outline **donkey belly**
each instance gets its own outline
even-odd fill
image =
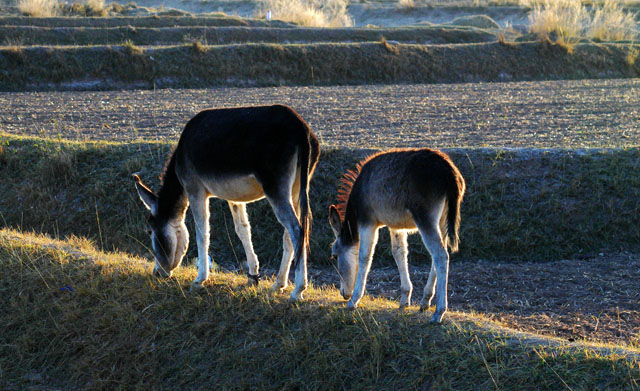
[[[392,229],[413,230],[417,228],[415,223],[411,214],[408,210],[380,209],[376,214],[377,219],[381,225],[385,225]]]
[[[225,178],[215,177],[209,178],[205,183],[205,185],[209,194],[214,197],[236,202],[249,202],[258,200],[264,198],[264,193],[262,187],[253,175],[245,175],[247,176],[224,177]]]

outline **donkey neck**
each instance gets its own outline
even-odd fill
[[[359,240],[358,221],[356,208],[349,202],[346,207],[344,221],[342,222],[341,237],[342,244],[350,246],[358,242]]]
[[[175,152],[167,165],[163,178],[163,183],[158,195],[158,216],[168,221],[183,221],[189,204],[186,192],[184,188],[179,180],[175,171]]]

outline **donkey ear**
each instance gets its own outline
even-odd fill
[[[155,216],[157,210],[158,204],[158,200],[156,195],[146,186],[142,182],[138,175],[134,174],[133,176],[136,182],[135,185],[139,196],[146,208],[150,210],[151,214]]]
[[[339,233],[341,228],[341,222],[340,215],[335,205],[331,205],[329,209],[329,219],[330,225],[336,237]]]

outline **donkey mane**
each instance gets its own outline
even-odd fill
[[[362,168],[367,162],[380,155],[394,152],[413,151],[418,150],[418,148],[395,148],[387,150],[375,152],[370,154],[357,163],[354,169],[350,169],[345,172],[341,178],[337,191],[337,204],[335,205],[342,221],[344,221],[346,213],[347,204],[356,180],[360,174]]]

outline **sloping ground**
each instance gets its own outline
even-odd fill
[[[284,43],[335,42],[347,42],[380,41],[383,37],[389,40],[408,43],[432,44],[488,42],[497,40],[497,33],[479,29],[453,26],[388,28],[339,28],[325,29],[321,28],[259,27],[234,26],[228,27],[193,26],[189,27],[139,27],[127,26],[102,28],[90,27],[47,27],[25,26],[0,26],[0,36],[4,37],[4,42],[22,46],[41,45],[119,45],[128,40],[137,45],[165,45],[189,43],[196,41],[206,44],[221,44],[255,42]]]
[[[40,18],[34,17],[12,16],[4,16],[0,17],[0,26],[7,26],[63,27],[91,27],[95,28],[118,27],[144,27],[148,28],[188,26],[243,26],[266,27],[295,27],[295,25],[290,24],[279,21],[268,21],[257,19],[242,18],[224,15],[198,16],[164,16],[160,17],[156,16],[118,17],[46,17]]]
[[[268,85],[313,85],[389,83],[431,83],[473,81],[532,80],[635,77],[640,73],[640,61],[632,61],[637,45],[616,44],[578,45],[571,53],[562,47],[542,42],[504,44],[500,43],[453,45],[423,45],[393,44],[383,41],[379,43],[352,43],[287,45],[257,44],[214,46],[195,45],[170,47],[139,48],[134,46],[114,47],[16,47],[0,49],[0,90],[8,91],[42,89],[54,89],[186,87]]]
[[[383,299],[364,298],[361,310],[346,312],[334,289],[309,288],[305,302],[293,306],[286,303],[286,296],[269,293],[264,282],[259,289],[242,287],[245,278],[229,273],[216,273],[201,294],[190,294],[186,289],[196,270],[182,267],[172,279],[163,281],[150,277],[146,262],[123,255],[100,253],[83,240],[61,242],[5,230],[0,231],[0,327],[5,331],[0,334],[0,385],[3,389],[48,388],[112,389],[122,387],[164,389],[418,389],[561,389],[634,389],[640,377],[637,349],[610,345],[574,344],[510,331],[487,322],[482,316],[451,313],[442,326],[429,326],[425,315],[412,310],[398,313],[395,304]]]
[[[462,207],[461,244],[458,259],[472,259],[545,261],[580,257],[604,252],[640,251],[640,178],[637,174],[640,152],[637,147],[624,150],[528,150],[462,149],[447,150],[465,178],[468,190]],[[144,223],[145,211],[135,193],[131,174],[136,172],[154,188],[171,144],[139,142],[132,143],[77,142],[3,135],[0,157],[0,207],[3,225],[39,230],[62,236],[72,234],[91,237],[108,249],[115,248],[146,255],[148,239]],[[335,202],[337,185],[343,173],[373,150],[323,149],[310,192],[315,222],[311,243],[312,262],[319,265],[328,265],[333,235],[328,225],[328,206]],[[282,230],[266,202],[259,202],[249,207],[254,234],[254,244],[263,264],[273,266],[279,262]],[[243,263],[242,251],[231,227],[231,218],[225,202],[212,202],[211,256],[223,265]],[[427,263],[430,259],[418,237],[411,239],[413,264]],[[390,262],[388,237],[384,229],[376,256]]]

